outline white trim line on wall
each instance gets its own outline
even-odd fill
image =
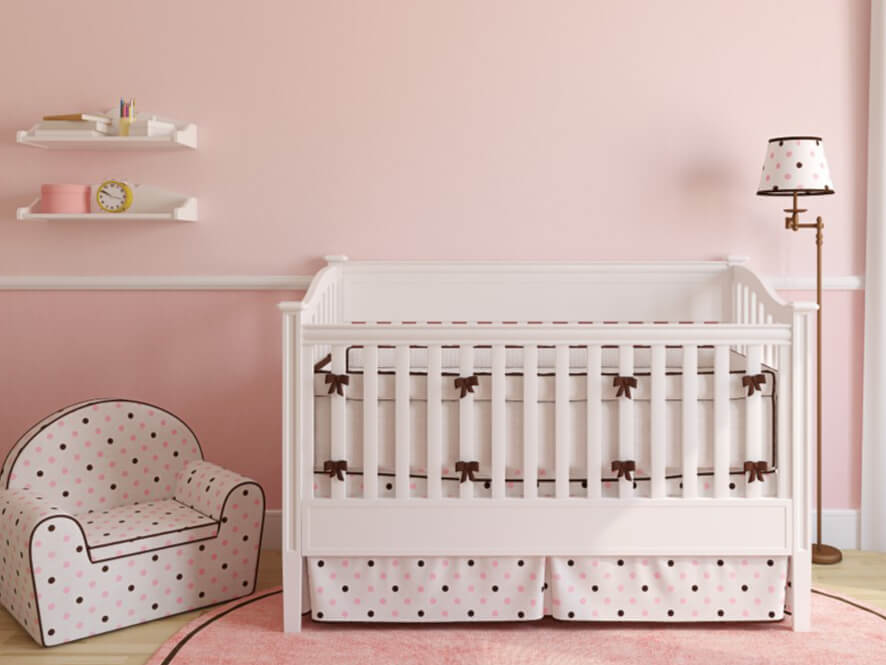
[[[859,514],[857,510],[851,509],[832,509],[823,511],[822,518],[823,540],[828,543],[841,549],[858,549],[859,543]],[[268,550],[281,550],[282,542],[282,512],[279,508],[266,510],[262,548]],[[815,515],[814,510],[810,516],[811,523],[814,523]]]
[[[775,290],[816,290],[816,276],[771,276],[766,280]],[[823,290],[843,290],[848,291],[864,289],[864,275],[846,275],[840,276],[823,277]]]
[[[36,275],[32,276],[0,276],[0,290],[300,290],[306,290],[313,276],[307,275],[214,275],[197,276],[181,275],[151,276],[71,276]],[[769,276],[766,281],[776,290],[815,290],[815,276]],[[864,280],[862,275],[824,277],[823,288],[827,290],[863,290]]]
[[[34,276],[0,276],[0,290],[306,290],[310,283],[312,276],[260,275],[215,275],[193,276],[186,275],[144,276],[67,276],[38,275]]]

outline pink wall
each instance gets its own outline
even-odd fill
[[[4,62],[0,120],[0,274],[275,274],[312,272],[321,253],[346,253],[356,258],[708,258],[744,253],[765,274],[808,275],[814,271],[813,238],[784,232],[780,222],[781,202],[753,196],[767,137],[783,133],[820,133],[824,138],[838,195],[809,202],[827,221],[827,274],[839,275],[863,272],[869,6],[865,0],[710,1],[383,0],[351,2],[316,0],[234,2],[158,0],[137,11],[136,29],[108,30],[85,1],[6,0],[0,9],[0,62]],[[28,310],[0,330],[4,369],[16,379],[0,386],[0,432],[6,440],[44,412],[84,395],[124,393],[164,403],[218,442],[217,460],[239,464],[277,490],[277,440],[267,444],[265,459],[243,453],[239,427],[278,436],[277,322],[270,293],[0,294],[0,312]],[[200,151],[180,154],[45,153],[13,144],[14,130],[30,126],[42,113],[110,106],[121,94],[137,96],[140,107],[200,123]],[[42,182],[93,181],[116,174],[200,196],[200,223],[52,224],[14,222],[14,207],[27,204]],[[825,499],[829,507],[857,506],[859,414],[853,391],[859,390],[861,294],[835,292],[828,295],[834,345],[829,356],[828,453],[835,462]],[[240,394],[263,405],[232,427],[226,405]],[[113,358],[126,355],[128,365],[96,373],[82,360],[104,350]],[[202,311],[229,323],[220,332]],[[239,373],[228,373],[217,359],[235,363]]]

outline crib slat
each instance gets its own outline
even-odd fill
[[[697,345],[684,345],[683,352],[682,385],[682,436],[683,440],[682,457],[683,495],[686,498],[696,498],[698,493],[697,471],[698,467],[698,388]]]
[[[492,421],[491,425],[492,451],[491,461],[492,465],[491,479],[492,487],[492,497],[497,499],[505,498],[506,494],[506,406],[505,399],[506,395],[505,374],[505,347],[501,345],[495,345],[492,350],[492,375],[491,379]]]
[[[770,344],[764,347],[764,355],[763,362],[771,366],[777,370],[779,365],[778,360],[778,349],[774,345]],[[773,316],[770,314],[766,314],[764,320],[767,325],[773,325]]]
[[[428,347],[427,376],[427,493],[428,499],[440,499],[442,490],[441,479],[442,462],[441,455],[442,419],[442,379],[441,375],[442,357],[441,345],[432,345]]]
[[[790,494],[791,444],[790,439],[790,402],[792,373],[791,358],[791,346],[784,345],[777,347],[778,356],[779,382],[777,389],[779,398],[776,403],[778,424],[777,435],[777,461],[772,465],[778,467],[777,492],[779,498],[788,498]]]
[[[714,451],[714,498],[728,498],[730,452],[731,448],[729,422],[729,388],[730,378],[729,369],[730,351],[728,346],[716,346],[714,357],[714,429],[713,433]]]
[[[587,448],[586,452],[587,466],[587,497],[592,499],[601,497],[602,441],[602,354],[600,345],[590,345],[587,351],[587,396],[586,400],[587,422]]]
[[[410,362],[408,345],[397,345],[395,352],[395,494],[397,499],[408,499],[410,495],[410,380],[409,370]]]
[[[376,499],[378,492],[378,397],[378,345],[368,345],[363,348],[363,486],[363,496],[368,499]]]
[[[762,459],[762,393],[755,390],[754,394],[745,397],[745,409],[746,423],[745,460],[756,461]],[[755,375],[761,373],[761,365],[762,347],[758,345],[752,345],[748,347],[746,359],[747,363],[747,375]],[[746,486],[746,496],[750,498],[756,498],[761,496],[763,483],[756,481],[748,482],[747,474],[745,478]],[[766,375],[766,382],[771,381],[771,377]],[[768,482],[768,476],[764,476]]]
[[[634,400],[636,396],[636,389],[634,389],[632,399],[624,397],[618,399],[619,433],[619,460],[635,460],[634,431]],[[633,377],[634,369],[633,345],[620,345],[619,350],[619,375],[625,377]],[[634,493],[632,481],[623,478],[618,484],[620,498],[632,497]]]
[[[524,498],[533,499],[537,497],[538,449],[538,378],[537,373],[538,351],[536,345],[529,345],[523,348],[523,454]]]
[[[569,345],[556,345],[555,363],[555,498],[568,498],[570,493],[569,480],[570,461],[569,400]]]
[[[650,494],[651,498],[662,498],[666,496],[666,448],[667,444],[666,411],[666,349],[664,345],[654,345],[651,350],[651,364],[650,425],[651,485]]]
[[[301,416],[301,423],[297,425],[301,428],[301,450],[295,453],[301,455],[302,467],[303,499],[308,500],[313,499],[315,494],[314,487],[315,483],[314,474],[314,453],[316,442],[314,427],[315,401],[314,374],[313,370],[316,347],[306,344],[303,346],[301,361],[305,371],[299,372],[302,379],[302,396],[304,400],[303,408],[299,412]]]
[[[334,393],[329,396],[330,402],[330,453],[333,460],[347,459],[346,430],[346,408],[347,388],[345,387],[343,397]],[[339,375],[345,374],[346,368],[346,347],[338,345],[333,347],[331,369],[332,373]],[[330,479],[331,489],[331,498],[336,499],[345,498],[347,477],[345,474],[345,481],[340,481],[336,478]]]
[[[471,461],[475,459],[474,454],[474,393],[469,392],[459,400],[459,443],[460,459],[464,461]],[[463,378],[474,374],[474,350],[472,346],[464,345],[459,348],[459,373]],[[473,483],[467,479],[464,483],[460,483],[459,494],[461,498],[473,498]]]

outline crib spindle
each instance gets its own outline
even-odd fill
[[[408,499],[410,495],[410,361],[409,355],[410,351],[409,345],[397,345],[395,352],[395,494],[397,499]]]
[[[378,406],[378,345],[366,345],[363,350],[363,496],[368,499],[376,499],[378,492],[378,427],[377,412]]]
[[[698,459],[698,357],[696,345],[684,345],[683,350],[682,384],[683,388],[682,395],[682,468],[683,498],[695,498],[698,494],[698,483],[697,479]]]
[[[666,412],[666,349],[664,345],[659,344],[652,347],[651,352],[650,425],[651,486],[650,491],[651,498],[662,498],[666,496],[666,447],[667,443]]]
[[[459,400],[459,443],[460,459],[464,461],[471,461],[475,459],[474,454],[474,393],[468,391],[465,396]],[[474,374],[474,348],[469,345],[462,345],[459,350],[459,375],[465,378]],[[461,498],[472,498],[474,494],[473,482],[467,480],[459,485],[459,494]]]
[[[431,345],[428,347],[427,376],[427,495],[429,499],[440,499],[442,494],[441,477],[442,466],[441,449],[442,425],[442,350],[440,345]]]
[[[345,387],[343,397],[333,392],[330,396],[330,450],[331,460],[347,460],[346,427],[346,408],[347,388]],[[344,346],[337,345],[332,348],[332,359],[331,370],[333,374],[342,375],[346,373],[346,350]],[[336,478],[331,478],[331,499],[343,499],[346,495],[346,487],[347,477],[345,474],[345,481],[340,481]]]
[[[568,498],[570,494],[570,469],[569,394],[569,345],[557,345],[555,363],[555,498]]]
[[[731,446],[729,424],[730,356],[729,346],[715,346],[714,357],[714,427],[713,431],[714,457],[714,498],[728,498],[730,451]]]
[[[746,417],[745,448],[745,459],[755,462],[762,459],[762,420],[762,396],[761,391],[755,389],[752,395],[747,394],[751,389],[747,389],[746,394],[745,413]],[[761,373],[761,363],[762,347],[758,345],[752,345],[748,347],[746,359],[747,363],[746,375],[753,376]],[[746,497],[751,498],[757,498],[761,496],[763,483],[756,480],[750,481],[746,476]],[[768,382],[771,377],[765,377]]]
[[[313,369],[316,347],[305,344],[302,349],[301,358],[303,370],[299,374],[302,381],[301,387],[304,404],[299,413],[302,422],[296,425],[301,428],[301,463],[303,490],[303,498],[308,501],[315,496],[314,463],[314,453],[315,439],[314,424],[315,410],[314,373]]]
[[[523,452],[524,498],[534,500],[537,496],[538,448],[538,354],[537,345],[528,345],[523,348]]]
[[[788,471],[791,467],[791,450],[790,431],[791,423],[790,402],[792,391],[791,355],[792,351],[790,346],[785,345],[777,347],[778,357],[779,378],[778,393],[782,398],[777,400],[777,457],[773,464],[778,469],[777,476],[777,493],[779,498],[788,498],[790,494],[790,475]]]
[[[589,345],[587,351],[587,392],[586,396],[587,426],[587,448],[586,452],[587,466],[587,498],[594,499],[601,497],[602,441],[602,354],[600,345]]]
[[[777,370],[779,367],[779,357],[778,359],[779,349],[774,345],[770,344],[765,346],[764,362]],[[768,325],[772,325],[774,321],[772,314],[767,314],[765,318],[765,323]]]
[[[495,345],[492,350],[491,404],[492,408],[491,439],[492,438],[491,472],[492,497],[496,499],[506,498],[506,486],[505,482],[506,472],[506,387],[505,370],[506,360],[505,347],[501,345]]]
[[[619,435],[619,460],[635,460],[634,429],[634,400],[637,396],[635,388],[630,399],[625,395],[618,399]],[[634,373],[634,351],[632,345],[620,345],[619,350],[619,375],[623,377],[632,377]],[[633,481],[629,481],[624,476],[618,484],[620,498],[628,498],[634,496]]]

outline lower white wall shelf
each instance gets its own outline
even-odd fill
[[[93,198],[91,211],[87,213],[45,213],[40,211],[40,197],[36,198],[29,206],[17,208],[16,218],[21,221],[98,221],[119,222],[131,220],[172,221],[193,222],[198,220],[198,202],[196,198],[184,196],[158,188],[145,185],[133,186],[133,202],[128,210],[118,213],[111,213],[103,211],[97,206]],[[98,185],[92,185],[93,197]]]

